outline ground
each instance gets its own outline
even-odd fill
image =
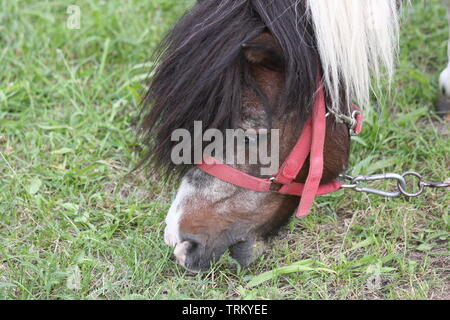
[[[400,299],[450,299],[449,261],[450,192],[430,190],[418,199],[387,199],[347,191],[320,198],[312,214],[304,220],[294,220],[283,230],[270,249],[249,268],[241,269],[226,255],[207,273],[196,275],[188,273],[173,262],[171,249],[163,241],[164,219],[175,189],[144,173],[127,175],[137,162],[140,150],[131,124],[137,113],[142,84],[152,63],[150,54],[164,33],[191,2],[182,0],[122,1],[64,1],[0,0],[0,180],[0,299]],[[373,103],[380,109],[369,114],[363,135],[353,141],[351,174],[416,170],[431,180],[448,179],[450,163],[449,126],[435,117],[433,111],[438,94],[438,75],[446,64],[447,23],[444,10],[437,0],[416,2],[404,11],[400,64],[389,94],[387,86]],[[67,28],[67,6],[77,4],[81,10],[81,29]]]

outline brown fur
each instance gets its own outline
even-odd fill
[[[239,242],[265,238],[270,235],[287,221],[299,203],[299,198],[272,193],[262,195],[248,190],[237,189],[230,195],[219,200],[210,200],[207,193],[200,192],[189,199],[183,205],[183,215],[180,221],[180,234],[185,235],[194,236],[200,247],[204,248],[218,246],[228,241],[228,245],[233,245]],[[269,33],[264,33],[243,48],[245,56],[252,65],[250,69],[255,82],[267,98],[267,103],[271,106],[277,106],[283,87],[283,79],[282,68],[274,68],[269,59],[278,59],[279,47]],[[347,164],[349,155],[349,139],[348,128],[343,124],[336,124],[331,116],[327,121],[327,129],[324,153],[324,175],[321,183],[327,183],[337,178],[339,174],[343,172]],[[282,114],[276,110],[271,110],[273,115],[273,128],[280,128],[280,160],[284,161],[297,141],[304,124],[293,114]],[[265,118],[260,116],[264,111],[263,103],[252,90],[245,90],[243,98],[243,123],[247,124],[246,129],[250,127],[257,129],[266,127]],[[242,171],[257,176],[259,171],[259,165],[238,165],[234,167]],[[258,212],[248,211],[245,201],[258,198]],[[306,180],[310,165],[306,164],[298,176],[297,181],[302,182]],[[217,255],[221,254],[224,249],[220,248]]]

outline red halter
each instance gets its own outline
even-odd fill
[[[281,167],[277,175],[270,179],[265,179],[254,177],[227,165],[218,163],[214,158],[205,159],[202,164],[198,165],[198,168],[206,173],[219,179],[242,188],[260,192],[274,192],[287,195],[301,196],[300,204],[296,215],[299,219],[309,214],[316,196],[327,194],[340,190],[344,183],[337,181],[324,185],[319,185],[323,175],[324,163],[324,156],[323,158],[326,130],[326,109],[324,91],[321,82],[316,97],[312,114],[292,151]],[[294,182],[310,154],[310,167],[308,177],[305,184]],[[361,133],[363,117],[360,113],[356,115],[357,124],[353,131],[357,134]]]

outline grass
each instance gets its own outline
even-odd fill
[[[164,33],[190,3],[186,1],[157,0],[147,1],[62,1],[0,0],[0,178],[0,299],[450,299],[449,265],[449,192],[433,190],[416,199],[386,199],[347,191],[320,198],[311,216],[301,221],[293,220],[275,241],[272,248],[247,269],[241,269],[226,255],[207,273],[192,276],[171,260],[172,250],[163,243],[164,218],[175,189],[159,184],[154,178],[140,174],[124,179],[137,160],[138,151],[131,123],[137,113],[142,81],[148,71],[150,54]],[[448,124],[439,122],[432,112],[438,94],[437,83],[439,73],[446,63],[447,23],[444,10],[437,0],[416,3],[405,11],[399,67],[390,97],[379,99],[380,112],[370,114],[363,135],[355,141],[352,153],[352,174],[416,170],[428,178],[437,180],[449,177],[450,152]],[[81,7],[81,30],[66,28],[67,6],[74,3]]]

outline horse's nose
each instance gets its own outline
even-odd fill
[[[181,237],[182,241],[176,245],[174,253],[178,263],[184,267],[192,271],[198,271],[200,265],[204,264],[207,261],[202,261],[207,257],[204,257],[204,247],[199,240],[196,239],[196,237],[182,235]]]
[[[189,251],[192,245],[189,241],[185,241],[176,245],[175,249],[174,254],[176,258],[178,263],[183,266],[185,266],[188,254]]]

